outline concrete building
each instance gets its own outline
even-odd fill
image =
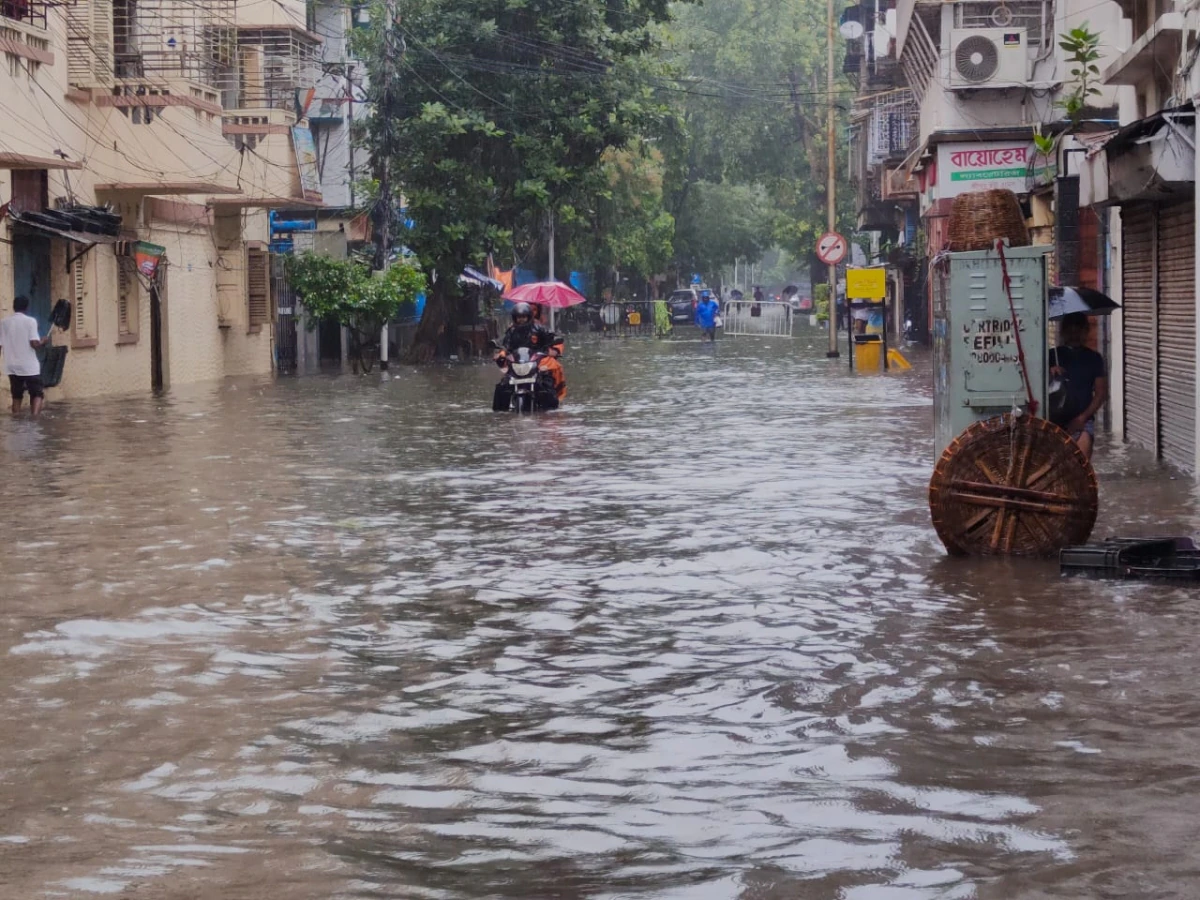
[[[62,380],[50,398],[140,391],[237,374],[270,372],[273,364],[273,311],[269,270],[267,210],[276,206],[321,204],[312,176],[303,181],[295,147],[305,143],[289,126],[303,123],[303,110],[283,109],[282,79],[297,90],[315,84],[315,69],[305,68],[320,42],[304,29],[304,5],[296,0],[239,4],[231,0],[78,0],[70,5],[21,0],[0,9],[0,46],[10,63],[0,73],[0,104],[10,121],[0,153],[0,195],[4,200],[6,241],[0,245],[0,314],[7,314],[17,293],[28,295],[44,332],[53,303],[60,298],[73,301],[72,328],[54,341],[70,348]],[[153,278],[136,264],[147,252],[163,254]]]
[[[317,54],[319,72],[307,110],[323,206],[316,210],[300,208],[280,209],[273,219],[272,235],[274,288],[279,299],[278,356],[281,371],[313,372],[323,368],[340,368],[348,356],[348,332],[333,322],[312,322],[301,302],[293,296],[284,273],[285,255],[308,250],[341,259],[367,243],[371,233],[357,184],[372,173],[364,150],[356,146],[353,133],[370,112],[366,100],[366,66],[353,55],[353,33],[371,24],[368,6],[349,6],[329,0],[317,0],[308,6],[309,28],[321,41]]]
[[[1200,303],[1194,270],[1197,250],[1196,205],[1195,99],[1200,88],[1194,27],[1200,23],[1196,9],[1164,0],[1155,3],[1121,0],[1122,20],[1112,33],[1117,54],[1102,71],[1107,84],[1120,87],[1119,129],[1090,147],[1082,168],[1081,199],[1110,216],[1112,241],[1109,271],[1114,294],[1122,300],[1124,310],[1113,318],[1115,340],[1111,359],[1114,417],[1119,436],[1150,451],[1156,457],[1187,471],[1200,473],[1200,418],[1197,414],[1197,307]]]
[[[896,48],[897,13],[891,0],[864,0],[845,15],[841,32],[847,39],[844,71],[859,88],[851,115],[850,174],[856,186],[857,231],[874,235],[871,263],[889,263],[889,293],[894,307],[893,324],[899,330],[906,319],[912,322],[914,333],[928,333],[927,304],[924,300],[925,266],[921,257],[919,189],[908,162],[919,142],[919,110],[916,98],[898,64]]]
[[[1013,3],[898,0],[896,7],[896,51],[900,65],[919,105],[918,146],[904,170],[917,175],[928,256],[936,255],[945,245],[945,229],[952,199],[963,192],[999,187],[1013,189],[1024,199],[1036,243],[1054,243],[1055,197],[1062,185],[1059,177],[1073,177],[1062,165],[1063,152],[1047,159],[1036,152],[1032,138],[1037,128],[1050,133],[1061,130],[1063,115],[1058,103],[1072,80],[1058,37],[1069,29],[1084,24],[1103,35],[1117,33],[1121,11],[1115,2],[1028,0]],[[1116,106],[1115,92],[1110,89],[1091,100],[1098,109]],[[1115,57],[1116,47],[1106,43],[1101,49],[1105,59]],[[1070,149],[1071,141],[1063,141],[1062,150]]]

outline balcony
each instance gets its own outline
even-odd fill
[[[316,86],[321,77],[318,55],[321,41],[309,32],[293,27],[266,28],[254,26],[243,26],[238,29],[237,48],[238,63],[234,77],[222,86],[223,102],[227,110],[248,111],[279,111],[289,114],[294,121],[303,117],[303,95]]]
[[[110,16],[105,14],[107,4],[96,0],[80,0],[66,5],[67,16],[68,82],[78,88],[109,87],[122,79],[161,85],[183,81],[209,88],[219,82],[234,63],[235,38],[234,23],[235,0],[213,0],[182,4],[174,0],[112,0]]]
[[[47,28],[47,5],[43,2],[30,2],[30,0],[1,0],[0,5],[0,17],[11,22],[19,22],[43,29]]]
[[[1165,60],[1178,60],[1182,52],[1184,20],[1183,14],[1179,12],[1167,12],[1162,15],[1123,53],[1104,71],[1104,82],[1110,85],[1137,85],[1154,80]]]
[[[859,106],[867,113],[865,125],[866,153],[866,163],[868,167],[876,167],[885,163],[902,161],[914,147],[918,136],[918,121],[919,111],[915,94],[908,87],[865,98],[865,104]]]

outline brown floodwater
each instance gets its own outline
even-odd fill
[[[488,411],[494,367],[448,366],[378,375],[228,382],[148,398],[55,404],[40,422],[0,420],[0,535],[0,895],[4,898],[576,898],[930,900],[1037,898],[1191,898],[1200,895],[1195,809],[1200,802],[1200,702],[1195,694],[1200,598],[1185,588],[1059,579],[1054,563],[946,560],[929,524],[925,492],[933,461],[927,366],[886,377],[853,377],[823,357],[820,334],[788,341],[577,342],[569,358],[570,401],[559,413],[528,419]],[[1107,443],[1098,461],[1102,493],[1100,535],[1199,531],[1193,484]]]

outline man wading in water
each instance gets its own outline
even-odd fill
[[[50,335],[40,339],[37,320],[26,314],[30,300],[24,296],[17,296],[13,302],[14,313],[0,322],[0,367],[9,378],[12,401],[12,414],[18,416],[22,407],[24,394],[28,391],[32,416],[40,415],[44,402],[44,389],[41,376],[41,365],[35,351],[50,342]]]

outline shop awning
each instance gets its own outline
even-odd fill
[[[28,212],[10,211],[9,215],[13,223],[21,229],[25,229],[62,238],[86,245],[117,243],[120,239],[121,217],[104,207],[75,207],[67,210],[47,210],[39,212]]]
[[[1183,106],[1166,109],[1130,124],[1119,130],[1104,146],[1104,158],[1107,165],[1108,194],[1101,203],[1119,205],[1145,201],[1165,203],[1189,197],[1194,193],[1195,176],[1196,130],[1195,111],[1191,103]]]
[[[317,201],[306,200],[296,197],[252,197],[235,193],[225,196],[211,196],[207,198],[206,202],[209,207],[224,207],[234,209],[319,209],[324,208],[324,203]]]
[[[58,170],[77,170],[82,168],[82,163],[58,157],[42,157],[9,152],[0,152],[0,170],[20,170],[35,169]]]
[[[464,284],[468,284],[481,287],[489,287],[499,292],[503,292],[506,289],[503,283],[486,275],[471,267],[465,267],[458,281]]]
[[[235,186],[229,186],[214,182],[202,181],[178,181],[176,182],[130,182],[102,183],[95,186],[96,192],[164,196],[210,194],[237,194],[240,190]]]

